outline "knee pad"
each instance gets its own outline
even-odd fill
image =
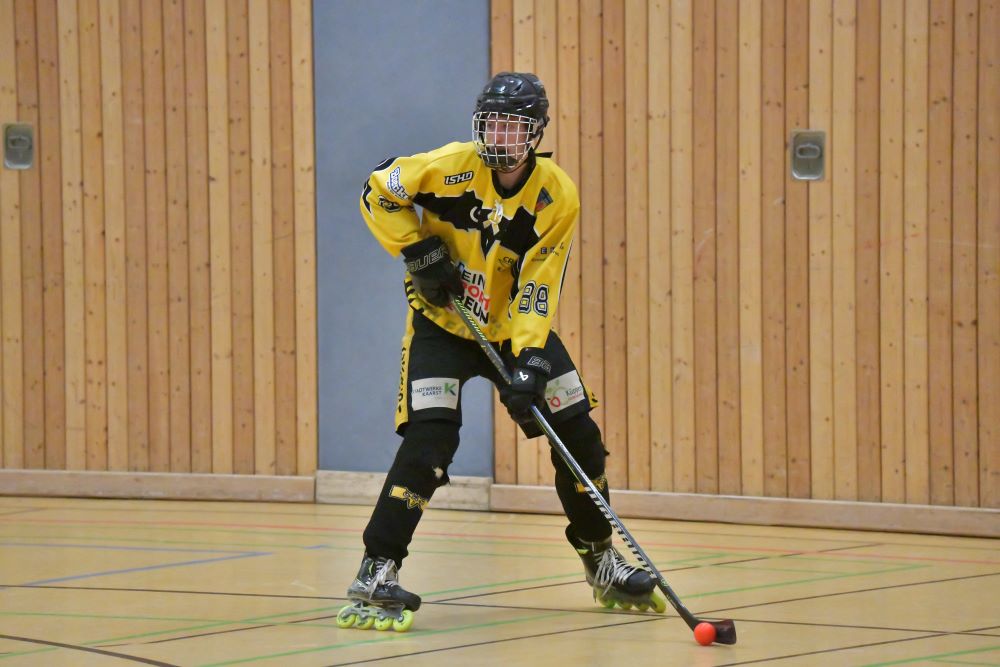
[[[459,444],[459,424],[444,420],[433,420],[424,422],[412,422],[408,424],[393,466],[393,471],[404,475],[418,484],[424,493],[431,493],[433,489],[448,483],[447,469],[451,462]]]
[[[587,475],[594,480],[605,473],[605,460],[608,454],[603,444],[600,428],[588,413],[583,413],[575,416],[565,422],[559,424],[553,427],[559,437]],[[564,472],[572,478],[572,474],[565,465],[558,453],[553,449],[551,453],[552,462],[556,469],[557,473]]]

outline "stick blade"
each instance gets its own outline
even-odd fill
[[[737,640],[737,636],[734,622],[731,620],[710,621],[710,623],[714,626],[716,633],[715,643],[730,645],[736,644]]]

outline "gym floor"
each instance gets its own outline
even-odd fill
[[[774,664],[783,666],[1000,665],[1000,541],[990,539],[626,519],[625,523],[695,615],[736,620],[737,645],[701,647],[671,607],[663,614],[604,609],[594,604],[576,553],[564,542],[562,517],[427,509],[400,575],[404,587],[424,597],[410,632],[339,629],[334,620],[362,555],[361,535],[370,506],[34,498],[0,497],[0,667],[73,665],[354,665],[678,665],[695,667]]]

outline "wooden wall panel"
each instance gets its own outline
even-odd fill
[[[21,199],[17,172],[6,169],[0,172],[0,466],[8,468],[20,468],[24,466],[24,371],[21,254],[21,222],[19,214]],[[13,58],[9,55],[0,61],[0,119],[12,119],[18,116],[17,56],[22,54],[15,53]],[[0,2],[0,43],[14,45],[16,39],[14,2]]]
[[[557,96],[555,112],[561,124],[578,113],[560,106],[579,103],[579,127],[559,127],[558,154],[578,148],[581,201],[579,314],[560,314],[561,337],[580,341],[577,362],[605,402],[594,414],[614,455],[608,463],[613,485],[636,489],[975,506],[999,503],[997,428],[991,407],[998,399],[997,242],[996,58],[997,0],[747,0],[612,2],[561,0],[554,22],[536,0],[493,0],[493,69],[533,67],[561,87],[578,76],[580,91]],[[811,128],[827,132],[824,178],[807,182],[790,178],[790,131]],[[539,481],[542,459],[511,465],[517,454],[498,410],[496,457],[518,484]],[[559,48],[571,53],[553,73],[550,23],[557,23]],[[601,91],[600,100],[583,98],[584,88]]]
[[[315,205],[311,10],[309,0],[272,0],[270,4],[250,3],[194,0],[1,0],[0,39],[16,47],[0,65],[0,122],[25,122],[35,126],[37,153],[33,169],[0,171],[0,397],[0,466],[7,468],[188,472],[313,474],[316,467]],[[234,417],[243,430],[234,438]]]

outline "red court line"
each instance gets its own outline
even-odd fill
[[[189,521],[141,521],[117,520],[51,519],[14,517],[0,516],[0,522],[99,525],[116,525],[210,527],[240,529],[259,529],[312,531],[318,533],[340,533],[359,534],[362,530],[356,529],[279,524],[237,524],[221,522]],[[731,552],[771,553],[796,556],[819,555],[854,560],[879,559],[956,564],[988,565],[999,566],[1000,561],[871,554],[849,554],[842,552],[807,551],[790,549],[687,543],[643,541],[643,547],[677,548],[722,549]],[[422,531],[420,535],[466,539],[480,538],[491,540],[530,541],[549,543],[564,542],[563,538],[491,534],[480,534]]]

